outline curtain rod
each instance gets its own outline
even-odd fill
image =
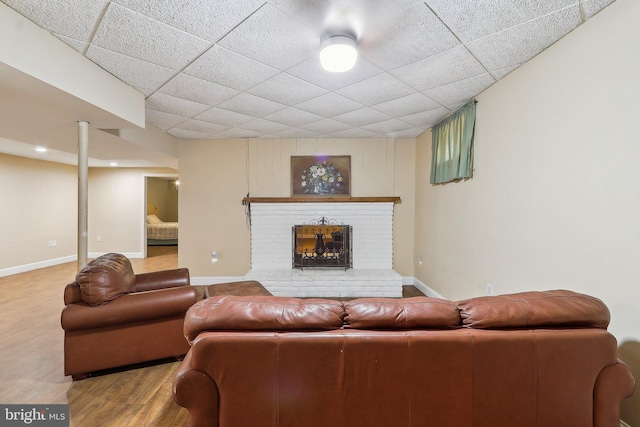
[[[472,101],[477,105],[478,101],[474,99],[473,99],[464,103],[462,106],[455,110],[451,112],[435,124],[431,126],[431,130],[432,129],[439,125],[453,115],[465,107]]]

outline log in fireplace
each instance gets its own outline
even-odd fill
[[[292,267],[303,270],[307,268],[342,268],[346,270],[352,268],[352,248],[351,243],[352,229],[350,225],[339,224],[335,221],[323,217],[305,224],[292,226]]]

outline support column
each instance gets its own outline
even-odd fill
[[[89,140],[88,135],[88,122],[81,120],[78,124],[78,223],[77,266],[79,272],[88,262],[88,144]]]

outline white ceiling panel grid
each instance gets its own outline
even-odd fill
[[[0,0],[146,96],[146,120],[178,138],[295,137],[303,138],[324,137],[360,138],[377,137],[414,137],[585,22],[614,0],[484,0],[472,1],[428,0],[178,0]],[[355,68],[345,73],[330,73],[321,69],[318,58],[320,39],[330,33],[346,31],[356,35],[359,55]]]

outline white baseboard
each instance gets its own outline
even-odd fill
[[[10,275],[22,273],[34,270],[43,268],[75,261],[77,260],[77,255],[71,255],[67,256],[53,259],[40,261],[23,265],[0,269],[0,277],[4,277]]]
[[[620,427],[631,427],[630,425],[625,422],[621,420],[620,423]]]
[[[442,299],[448,299],[421,281],[414,277],[411,277],[411,283],[406,283],[409,285],[413,285],[419,290],[427,296]],[[403,279],[403,285],[404,283],[404,277]]]

